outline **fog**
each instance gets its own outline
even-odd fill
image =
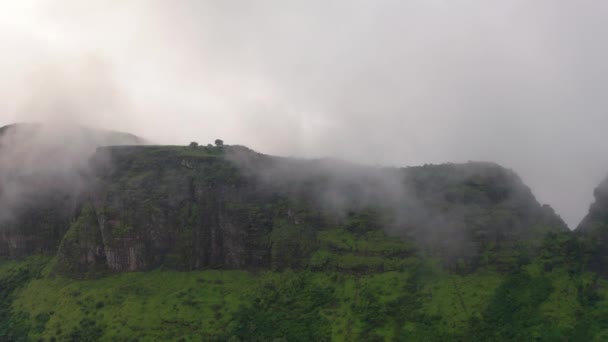
[[[608,4],[600,1],[515,1],[491,2],[479,0],[447,1],[255,1],[67,0],[21,0],[0,3],[0,124],[21,121],[67,122],[130,132],[162,144],[185,144],[193,140],[206,144],[219,137],[229,144],[242,144],[265,153],[304,157],[336,157],[365,164],[395,166],[475,160],[493,161],[515,170],[531,188],[541,202],[551,204],[573,229],[587,212],[594,188],[608,172],[608,146],[603,133],[608,126],[607,99],[603,92],[607,77]]]
[[[23,212],[35,206],[63,204],[64,208],[70,211],[76,209],[81,195],[86,195],[93,184],[91,180],[97,166],[106,164],[101,157],[97,163],[91,163],[90,158],[95,152],[98,146],[115,145],[137,145],[145,142],[132,135],[93,130],[59,122],[42,125],[25,125],[11,126],[0,133],[0,200],[0,230],[8,223],[21,216]]]

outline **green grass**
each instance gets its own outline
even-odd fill
[[[584,309],[578,299],[578,291],[577,286],[580,282],[580,279],[570,277],[564,270],[557,270],[549,275],[553,286],[553,290],[547,300],[542,303],[540,307],[541,313],[556,330],[567,331],[574,329],[576,326],[578,317]]]
[[[389,237],[381,231],[370,231],[358,236],[344,229],[334,229],[318,232],[318,238],[324,247],[334,250],[355,252],[366,255],[382,255],[386,256],[401,255],[407,255],[412,254],[412,245],[398,238]]]
[[[37,277],[49,258],[42,256],[34,256],[20,261],[0,260],[0,341],[24,341],[31,328],[28,317],[26,313],[18,313],[13,310],[13,302],[15,301],[17,292],[27,284],[32,278]]]
[[[15,290],[11,306],[13,317],[18,317],[29,332],[29,340],[58,341],[85,340],[118,341],[189,341],[212,340],[253,341],[281,340],[298,341],[314,340],[319,341],[481,340],[545,340],[581,337],[585,340],[601,340],[608,335],[608,306],[606,281],[596,279],[590,274],[572,278],[564,269],[540,274],[524,269],[512,274],[504,274],[488,269],[465,275],[452,274],[438,268],[436,264],[418,261],[403,270],[360,274],[356,273],[295,271],[251,273],[240,271],[224,271],[214,270],[183,272],[155,270],[151,272],[118,274],[94,280],[77,280],[45,274]],[[33,263],[24,262],[0,262],[0,278]]]
[[[167,340],[200,340],[201,336],[216,336],[222,332],[229,318],[225,313],[234,311],[240,302],[240,297],[248,288],[253,276],[241,271],[205,271],[184,273],[164,271],[156,271],[145,273],[130,273],[111,276],[102,279],[77,281],[58,277],[54,279],[48,278],[34,280],[21,291],[13,306],[15,310],[28,313],[30,317],[48,316],[48,320],[41,331],[33,331],[32,339],[43,338],[48,341],[54,337],[58,340],[68,339],[73,333],[81,328],[80,324],[83,319],[91,319],[103,332],[103,340],[110,341],[128,340],[136,336],[142,341]]]
[[[464,276],[447,273],[437,277],[426,285],[423,292],[429,299],[424,306],[425,312],[430,315],[443,317],[440,324],[442,329],[449,333],[455,334],[466,330],[472,317],[477,316],[478,318],[496,289],[500,285],[504,278],[501,274],[491,271],[481,271]]]
[[[358,234],[353,233],[345,229],[334,229],[318,232],[317,237],[319,248],[311,256],[309,264],[311,268],[316,270],[335,271],[362,274],[404,270],[419,260],[413,256],[413,249],[410,243],[397,238],[389,237],[382,232],[374,230]]]

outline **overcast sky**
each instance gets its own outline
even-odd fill
[[[0,3],[0,124],[16,121],[61,120],[128,131],[162,143],[212,142],[218,136],[230,144],[243,144],[265,153],[310,157],[330,156],[371,164],[398,166],[474,160],[494,161],[517,171],[542,202],[551,204],[573,228],[585,214],[592,199],[592,190],[608,172],[608,93],[608,1],[451,0],[385,1],[185,0],[19,0]]]

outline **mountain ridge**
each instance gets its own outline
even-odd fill
[[[529,240],[538,240],[546,230],[566,231],[566,226],[553,211],[539,204],[529,189],[514,172],[492,163],[451,164],[405,168],[375,168],[328,160],[300,160],[263,155],[240,146],[189,147],[167,146],[122,146],[98,148],[92,159],[94,181],[73,207],[78,212],[66,220],[74,222],[61,228],[66,237],[78,237],[72,241],[61,236],[60,259],[65,262],[65,270],[100,268],[116,271],[146,270],[164,265],[186,270],[208,267],[270,267],[282,259],[295,261],[284,266],[296,267],[306,260],[305,256],[274,255],[279,241],[273,241],[276,224],[286,225],[285,230],[314,235],[333,225],[344,226],[358,216],[360,234],[373,229],[414,242],[453,265],[459,260],[473,269],[487,248],[499,250],[514,248]],[[0,255],[19,255],[22,249],[28,255],[27,238],[14,239],[5,230],[0,245]],[[307,255],[318,247],[314,241],[304,246],[290,246]],[[72,255],[77,246],[89,246],[79,255]],[[305,225],[310,232],[301,232]]]
[[[18,192],[28,201],[12,201],[25,210],[0,222],[0,340],[21,341],[39,340],[58,341],[172,340],[263,341],[273,340],[316,341],[404,341],[506,341],[605,340],[608,336],[605,314],[608,302],[604,232],[595,225],[602,224],[608,207],[601,185],[587,221],[594,228],[571,231],[549,205],[541,205],[516,173],[495,163],[477,162],[398,168],[372,167],[325,159],[310,160],[268,156],[243,147],[219,144],[212,146],[170,146],[144,145],[96,146],[75,172],[70,162],[28,173],[26,178],[0,178],[21,186],[42,176],[42,188]],[[79,181],[65,182],[57,175],[67,171]],[[67,184],[70,191],[57,191]],[[29,163],[15,163],[30,169]]]

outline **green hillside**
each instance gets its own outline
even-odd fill
[[[558,257],[550,257],[550,249],[563,248],[565,235],[546,242],[542,256],[534,259],[516,258],[509,271],[501,271],[489,265],[470,273],[459,274],[447,271],[433,258],[389,256],[397,250],[410,248],[384,236],[352,237],[337,229],[323,238],[328,249],[335,246],[336,238],[362,247],[346,251],[337,247],[334,252],[318,251],[302,269],[277,271],[205,270],[182,272],[160,268],[149,272],[121,273],[94,279],[79,280],[51,273],[55,263],[49,258],[34,257],[18,262],[5,261],[1,266],[3,290],[2,333],[10,340],[78,341],[87,340],[118,341],[200,340],[253,341],[282,340],[296,341],[325,340],[342,341],[461,340],[510,341],[605,340],[608,335],[606,280]]]

